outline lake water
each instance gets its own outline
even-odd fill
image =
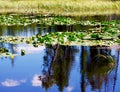
[[[0,92],[54,92],[119,92],[120,88],[119,86],[120,82],[120,51],[120,47],[116,47],[96,46],[64,46],[58,45],[46,47],[42,46],[40,46],[36,48],[31,45],[23,44],[16,44],[18,45],[6,43],[4,44],[0,43],[0,47],[5,47],[9,49],[11,53],[16,54],[18,54],[12,59],[9,57],[0,57]],[[74,26],[53,26],[55,27],[47,26],[42,26],[38,24],[34,24],[26,27],[18,26],[12,27],[8,27],[4,26],[0,27],[0,35],[3,36],[7,35],[18,36],[22,36],[29,37],[35,35],[39,33],[42,35],[48,32],[63,31],[78,31],[82,29],[85,30],[88,28],[84,28],[78,25]],[[94,62],[96,59],[97,54],[98,55],[105,56],[105,58],[108,57],[115,61],[115,65],[109,66],[110,65],[104,67],[98,66]],[[119,19],[120,17],[111,15],[112,16],[103,16],[99,17],[99,16],[90,17],[88,18],[92,20],[100,20],[98,21],[106,20]],[[21,48],[25,50],[27,54],[23,56],[20,55]],[[75,19],[81,20],[79,19],[85,19],[85,20],[89,17],[80,17]],[[97,59],[99,60],[97,62],[101,61],[101,58]]]

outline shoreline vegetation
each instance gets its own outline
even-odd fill
[[[54,15],[67,16],[73,16],[90,15],[95,15],[112,14],[120,14],[120,1],[101,0],[68,0],[70,1],[66,0],[0,0],[0,14],[18,14],[37,15],[50,16]]]

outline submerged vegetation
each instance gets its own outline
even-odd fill
[[[119,14],[120,7],[119,4],[120,6],[120,1],[114,1],[116,2],[109,0],[68,0],[70,1],[66,0],[61,0],[63,1],[57,0],[0,0],[0,13],[4,14],[13,13],[22,14],[20,13],[27,14],[34,14],[51,15],[60,15],[71,16],[86,15],[93,14],[91,15],[102,14],[112,14],[116,13]]]

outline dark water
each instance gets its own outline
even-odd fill
[[[63,46],[57,45],[49,47],[40,46],[37,48],[33,47],[32,45],[20,44],[15,45],[6,43],[7,44],[4,44],[0,43],[0,47],[5,47],[9,49],[11,53],[18,54],[12,59],[9,57],[0,57],[0,92],[54,92],[119,92],[120,88],[119,86],[120,82],[120,55],[120,51],[119,47],[104,47],[106,46],[101,47],[97,46],[98,47],[82,46]],[[42,35],[46,33],[47,32],[64,31],[68,30],[69,31],[74,31],[74,30],[78,31],[82,29],[82,30],[86,30],[87,28],[80,27],[79,25],[73,26],[57,26],[53,27],[49,26],[42,26],[38,24],[34,24],[26,27],[4,27],[0,27],[0,35],[2,36],[6,35],[21,36],[29,37],[38,33]],[[95,60],[97,55],[101,55],[107,57],[109,56],[111,58],[115,61],[115,65],[108,65],[103,67],[99,66],[95,63]],[[95,17],[90,17],[90,19],[99,20],[103,17],[103,20],[109,17],[107,16],[101,16],[101,18],[97,17],[93,16]],[[25,56],[21,56],[20,53],[21,49],[25,49],[27,54]],[[114,19],[120,19],[118,18],[120,17],[111,15],[113,20]],[[102,60],[100,57],[97,61],[98,62]],[[87,17],[83,17],[81,18],[86,18],[87,20]],[[109,20],[111,19],[106,19]]]

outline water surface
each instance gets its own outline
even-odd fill
[[[0,47],[4,47],[9,49],[12,54],[16,54],[13,60],[9,57],[0,57],[0,92],[47,92],[45,91],[52,92],[119,92],[120,88],[119,89],[120,79],[120,59],[119,61],[120,55],[120,47],[95,46],[64,46],[58,45],[47,47],[43,46],[39,46],[38,48],[33,47],[32,45],[24,44],[18,44],[0,43]],[[43,35],[48,32],[62,31],[72,31],[87,30],[88,28],[80,26],[81,25],[69,26],[59,26],[61,25],[55,26],[43,26],[39,24],[32,24],[34,25],[24,26],[1,26],[0,29],[0,36],[20,36],[29,37],[35,35],[39,33]],[[108,56],[114,60],[115,61],[115,65],[108,67],[110,66],[105,66],[104,68],[100,68],[95,64],[94,60],[97,55]],[[82,17],[78,17],[75,19],[81,20],[79,19],[85,20],[89,19],[90,20],[95,20],[100,21],[116,19],[117,21],[120,17],[111,15],[109,16],[100,16],[102,17],[96,16],[98,17],[94,16],[88,18],[87,16]],[[26,55],[22,56],[20,55],[21,51],[22,48],[26,51]],[[102,59],[98,59],[99,62]]]

